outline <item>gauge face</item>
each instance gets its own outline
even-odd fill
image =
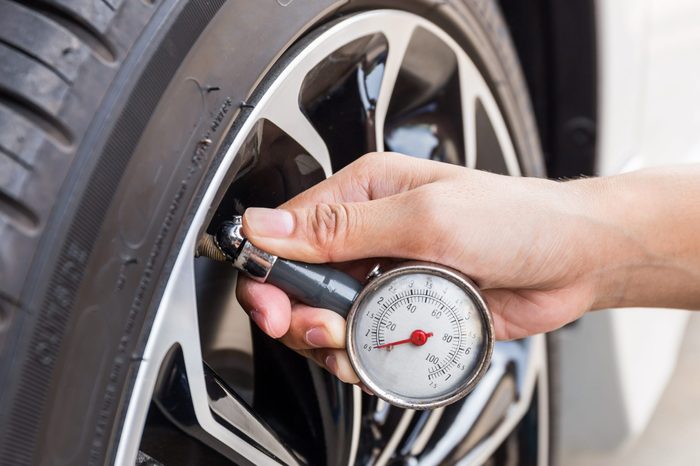
[[[350,316],[348,349],[354,366],[364,383],[379,396],[395,404],[418,408],[433,407],[458,398],[467,393],[485,368],[492,343],[491,323],[482,300],[474,297],[477,292],[473,285],[451,275],[451,271],[446,274],[444,268],[426,265],[395,269],[373,281],[360,296]]]

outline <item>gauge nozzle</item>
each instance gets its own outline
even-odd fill
[[[257,281],[265,282],[275,262],[277,257],[262,250],[251,244],[242,234],[242,219],[239,215],[230,221],[226,221],[221,224],[214,235],[204,234],[197,245],[196,255],[210,258],[215,260],[232,262],[236,268],[244,272]]]

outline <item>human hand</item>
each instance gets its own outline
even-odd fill
[[[563,183],[540,179],[508,177],[395,154],[368,154],[328,179],[275,209],[248,209],[243,217],[244,233],[253,244],[281,257],[312,263],[333,263],[361,279],[377,259],[410,259],[440,263],[461,271],[478,284],[493,314],[496,339],[514,339],[555,329],[577,318],[586,311],[599,305],[605,283],[601,272],[599,254],[614,255],[616,242],[626,239],[590,216],[591,196],[576,183]],[[335,313],[295,302],[274,286],[241,279],[238,288],[239,301],[264,332],[311,358],[346,382],[358,382],[345,352],[345,321]],[[609,239],[605,245],[595,243],[602,235]]]

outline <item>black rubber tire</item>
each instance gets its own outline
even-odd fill
[[[101,464],[111,462],[134,377],[173,256],[190,222],[191,208],[217,164],[228,128],[247,116],[240,104],[253,94],[255,85],[283,52],[311,26],[331,17],[369,8],[390,7],[411,10],[435,21],[476,54],[505,115],[526,175],[542,176],[543,166],[532,114],[518,61],[498,9],[493,1],[435,2],[431,0],[275,2],[208,0],[46,0],[27,2],[0,0],[0,299],[0,465],[51,464]]]

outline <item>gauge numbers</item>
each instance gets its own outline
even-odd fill
[[[464,389],[478,371],[482,370],[490,323],[485,321],[484,315],[465,288],[455,281],[433,273],[414,271],[378,279],[378,285],[362,295],[352,319],[351,359],[364,383],[379,395],[384,395],[392,402],[404,400],[406,405],[422,405],[446,398]]]

